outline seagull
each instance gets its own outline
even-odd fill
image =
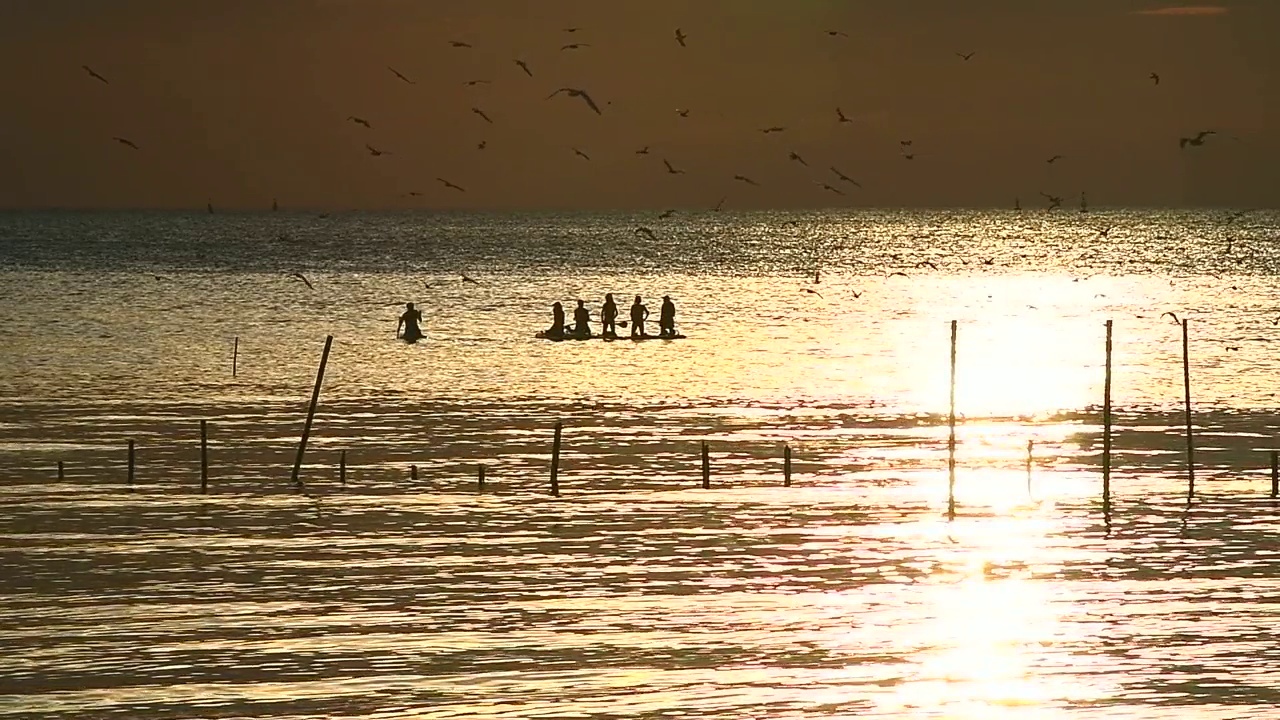
[[[113,137],[113,139],[119,143],[129,147],[135,150],[140,150],[139,146],[133,142],[125,138],[121,137]]]
[[[896,276],[909,277],[905,272],[897,271],[886,275],[886,279],[891,278]]]
[[[674,37],[681,47],[687,47],[685,41],[687,37],[680,28],[676,28]]]
[[[813,289],[809,288],[803,288],[802,291],[803,292],[815,295],[821,298],[823,297],[819,292]]]
[[[779,132],[783,131],[787,128],[780,126],[772,126],[767,128],[761,129],[760,132],[767,134]]]
[[[470,48],[472,47],[469,43],[453,40],[448,41],[452,47],[457,48]]]
[[[573,43],[561,46],[561,51],[570,50],[575,50],[586,47],[590,47],[590,45],[586,43]]]
[[[1046,160],[1047,164],[1052,164],[1058,160],[1063,158],[1065,156],[1059,155],[1055,155]]]
[[[915,157],[914,153],[905,153],[901,156],[906,160],[914,160],[914,156]]]
[[[656,242],[657,238],[653,231],[649,228],[641,226],[643,227],[638,227],[634,230],[634,234],[638,235],[642,235]]]
[[[913,143],[913,141],[911,140],[900,140],[900,146],[906,147],[910,147]]]
[[[789,151],[789,159],[798,162],[803,165],[807,167],[807,162],[799,155],[793,151]]]
[[[492,81],[481,79],[477,79],[475,80],[469,80],[464,83],[467,86],[474,86],[482,84],[490,84]]]
[[[578,156],[582,157],[584,159],[589,161],[590,157],[582,151],[575,147],[571,150]]]
[[[1198,146],[1202,145],[1208,136],[1216,134],[1216,131],[1208,130],[1210,131],[1199,131],[1197,135],[1193,138],[1185,137],[1180,138],[1179,144],[1181,148],[1185,148],[1187,145]]]
[[[658,219],[665,219],[669,218],[676,212],[672,209],[668,209],[659,214]]]
[[[925,260],[927,261],[921,261],[916,264],[916,268],[928,267],[934,270],[938,270],[937,266],[933,262]]]
[[[533,77],[533,74],[525,61],[517,59],[512,62],[517,65],[530,77]]]
[[[838,189],[828,184],[818,181],[814,183],[820,186],[824,189],[836,194],[840,195],[844,195],[844,193]]]
[[[485,112],[478,108],[474,107],[471,110],[471,111],[492,125],[493,122],[489,116]]]
[[[962,59],[962,60],[967,61],[971,59],[974,55],[976,51],[972,51],[967,54],[960,53],[959,51],[954,54]]]
[[[430,290],[428,289],[432,289],[432,285],[429,283],[425,281],[423,281],[424,288]]]
[[[688,109],[677,109],[676,111],[679,116],[683,118],[687,118],[689,114],[690,110]]]
[[[363,126],[371,130],[371,124],[366,120],[362,118],[355,116],[350,116],[346,119],[349,121]]]
[[[461,192],[466,192],[465,189],[441,177],[436,177],[437,181],[441,183],[446,188],[455,190]]]
[[[423,193],[418,191],[409,191],[409,192],[405,194],[410,197],[420,197],[424,194]]]
[[[713,212],[720,212],[724,204],[728,197],[722,196],[716,204],[712,209]]]
[[[300,280],[310,289],[315,290],[312,284],[301,272],[295,272],[289,276]]]
[[[640,155],[645,155],[649,154],[649,146],[645,146],[640,149],[635,151],[635,154]]]
[[[580,28],[576,27],[571,27],[569,28],[565,28],[564,27],[563,32],[569,33],[573,33],[577,32]]]
[[[669,162],[668,160],[664,159],[663,162],[669,174],[685,174],[684,170],[674,168]]]
[[[851,291],[851,293],[855,299],[859,299],[865,290],[861,292],[857,291]]]
[[[848,38],[849,36],[845,32],[837,30],[826,30],[826,34],[833,37],[843,37]]]
[[[1103,238],[1109,239],[1109,235],[1114,226],[1108,226],[1098,231],[1098,235]]]
[[[1063,202],[1063,198],[1050,195],[1041,191],[1039,194],[1047,199],[1050,203],[1048,210],[1059,208]]]
[[[562,87],[551,94],[546,99],[550,99],[561,93],[565,93],[572,97],[578,97],[583,99],[592,110],[598,114],[602,114],[599,108],[586,91],[584,90],[566,87]]]
[[[464,274],[462,274],[461,278],[461,282],[464,284],[469,283],[479,285],[478,281],[471,278]]]
[[[411,80],[391,66],[387,66],[387,69],[394,74],[400,79],[406,83],[412,85],[417,83]]]
[[[836,107],[837,118],[839,123],[852,123],[852,120],[845,116],[840,107]]]
[[[106,78],[94,71],[93,69],[86,65],[81,65],[82,69],[86,71],[91,77],[96,79],[100,81],[105,84],[109,84]]]
[[[845,175],[835,167],[831,165],[830,170],[838,177],[840,181],[847,182],[859,188],[863,188],[860,183]]]
[[[756,182],[750,178],[744,175],[736,174],[733,179],[744,183],[750,185],[755,186],[759,186]]]
[[[365,145],[366,148],[372,156],[376,157],[380,156],[384,154],[391,154],[387,152],[379,150],[368,144]]]
[[[477,150],[482,150],[486,149],[487,145],[487,141],[481,140],[477,145]]]
[[[1165,316],[1170,316],[1175,324],[1181,324],[1181,322],[1175,313],[1171,312],[1165,312],[1159,317],[1162,318]]]
[[[1159,85],[1160,81],[1160,77],[1158,73],[1154,72],[1151,72],[1148,77],[1152,80],[1155,85]]]

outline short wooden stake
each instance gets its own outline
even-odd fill
[[[234,337],[233,352],[233,378],[237,376],[238,354],[238,336]]]
[[[550,472],[550,492],[553,497],[560,497],[558,481],[558,468],[560,456],[562,429],[562,421],[557,421],[555,426],[552,453],[552,458]]]
[[[57,476],[59,480],[64,480],[64,466],[63,461],[58,461],[57,466]]]
[[[1271,486],[1270,497],[1274,499],[1280,496],[1280,452],[1272,451],[1270,453],[1271,477]]]
[[[127,441],[127,482],[131,489],[135,476],[135,452],[134,441],[131,439]]]
[[[784,445],[784,463],[783,467],[784,475],[784,487],[791,487],[791,482],[792,467],[791,450],[789,445]]]
[[[1109,524],[1110,519],[1111,501],[1110,477],[1111,471],[1112,437],[1111,397],[1112,383],[1112,339],[1113,321],[1107,320],[1105,324],[1106,333],[1105,352],[1104,396],[1103,401],[1103,447],[1102,470],[1103,476],[1102,499],[1104,516]]]
[[[708,444],[705,440],[701,442],[701,459],[702,489],[710,489],[710,473],[709,450]]]
[[[1188,319],[1182,319],[1182,331],[1185,410],[1187,467],[1188,481],[1188,501],[1192,500],[1195,494],[1194,449],[1189,361]]]
[[[339,464],[339,475],[340,485],[346,486],[346,451],[342,450],[340,453]]]
[[[207,494],[208,476],[207,445],[207,421],[203,419],[200,422],[200,490],[201,494]]]
[[[953,320],[950,324],[950,394],[949,407],[948,474],[949,483],[948,502],[948,520],[954,520],[956,512],[955,493],[956,467],[956,413],[955,409],[956,373],[957,321]]]
[[[410,479],[414,481],[418,481],[418,470],[416,465],[410,465]]]
[[[1032,492],[1032,480],[1033,458],[1033,452],[1034,440],[1027,440],[1027,447],[1026,470],[1026,486],[1029,499],[1033,497]]]
[[[477,491],[480,492],[484,492],[486,483],[486,468],[482,463],[478,468]]]
[[[307,415],[295,460],[292,472],[292,482],[296,490],[301,493],[303,486],[300,476],[300,469],[302,464],[307,443],[309,437],[326,367],[332,344],[333,336],[327,335]]]

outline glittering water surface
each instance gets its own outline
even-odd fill
[[[0,214],[0,671],[0,718],[867,717],[1260,717],[1279,702],[1277,620],[1280,507],[1268,498],[1277,412],[1277,215],[1267,213],[1109,211],[1065,214],[992,212],[514,216],[72,214]],[[612,292],[623,308],[640,292],[655,313],[663,293],[675,297],[685,341],[552,343],[532,339],[554,302]],[[1100,506],[1104,320],[1114,320],[1115,450],[1110,524]],[[298,495],[288,479],[325,334],[335,337]],[[1181,330],[1164,312],[1189,318],[1197,497],[1187,504]],[[958,320],[956,520],[946,521],[950,319]],[[427,341],[409,347],[393,340],[398,305],[409,299],[425,308]],[[552,427],[564,424],[558,499],[547,494]],[[199,419],[208,420],[209,494],[200,496]],[[710,447],[711,489],[701,489],[699,444]],[[792,487],[783,487],[782,446],[793,450]],[[135,483],[126,480],[126,440],[135,440]]]

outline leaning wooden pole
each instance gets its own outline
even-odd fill
[[[710,472],[709,449],[707,441],[703,440],[701,444],[701,467],[702,483],[701,487],[704,489],[710,489]]]
[[[1102,470],[1103,478],[1102,495],[1103,511],[1109,521],[1111,506],[1111,491],[1110,487],[1112,440],[1112,419],[1111,414],[1112,392],[1112,343],[1113,321],[1107,320],[1105,324],[1106,333],[1103,411],[1103,447]]]
[[[345,486],[346,482],[347,467],[346,458],[346,450],[342,450],[340,453],[339,462],[339,475],[340,485]]]
[[[550,488],[552,497],[560,497],[558,479],[558,468],[560,456],[562,432],[562,422],[558,420],[555,425],[550,473]]]
[[[783,474],[784,472],[784,487],[791,487],[792,464],[791,449],[788,445],[784,445]]]
[[[1274,451],[1270,451],[1271,479],[1271,484],[1270,497],[1273,499],[1280,497],[1280,452]]]
[[[200,490],[201,494],[207,494],[208,478],[207,437],[207,421],[203,419],[200,422]]]
[[[314,386],[304,427],[292,471],[292,484],[298,491],[302,491],[302,483],[300,477],[300,471],[310,433],[326,367],[332,344],[333,336],[327,335]]]
[[[1195,492],[1194,443],[1192,420],[1192,409],[1189,358],[1188,319],[1182,319],[1182,328],[1183,369],[1184,387],[1186,438],[1186,448],[1188,483],[1188,501],[1194,498]]]
[[[948,475],[949,481],[948,504],[948,520],[954,520],[956,512],[955,495],[956,465],[956,418],[955,401],[956,391],[957,321],[953,320],[950,325],[950,381],[949,404]]]
[[[135,451],[134,440],[130,439],[127,442],[127,482],[131,491],[133,486],[135,477]]]
[[[1033,498],[1032,489],[1033,455],[1034,440],[1027,440],[1027,446],[1026,469],[1026,485],[1027,493],[1029,498]]]
[[[233,362],[232,373],[234,379],[237,375],[238,353],[238,336],[236,336],[234,340],[233,349]]]

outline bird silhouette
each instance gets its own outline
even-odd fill
[[[472,112],[480,117],[488,123],[492,124],[493,122],[491,118],[483,111],[477,107],[473,107],[471,110]]]
[[[584,90],[566,87],[562,87],[545,98],[548,100],[562,93],[566,93],[570,97],[577,97],[583,99],[590,108],[598,115],[602,114],[600,109],[588,93]]]
[[[756,182],[750,178],[744,175],[736,174],[733,179],[744,183],[750,185],[755,186],[759,186]]]
[[[99,74],[87,65],[81,65],[82,69],[91,77],[100,81],[105,84],[110,84],[106,78]]]
[[[1098,231],[1098,234],[1100,237],[1109,239],[1109,235],[1114,226],[1108,226]]]
[[[802,292],[815,295],[821,298],[823,297],[819,292],[811,288],[802,288]]]
[[[711,208],[712,212],[720,212],[722,209],[724,204],[727,199],[727,196],[722,196],[716,204],[716,205]]]
[[[487,145],[487,141],[481,140],[477,145],[477,150],[482,150],[486,149]]]
[[[310,289],[314,290],[314,286],[312,284],[303,274],[299,272],[295,272],[289,276],[300,280]]]
[[[826,34],[833,37],[841,37],[848,38],[849,36],[845,32],[837,30],[826,30]]]
[[[1173,322],[1180,325],[1181,321],[1175,313],[1170,311],[1161,314],[1160,318],[1167,316],[1171,317]]]
[[[645,155],[649,154],[649,146],[645,146],[640,149],[635,151],[635,154],[640,155]]]
[[[464,83],[467,86],[474,86],[484,84],[491,84],[491,81],[482,79],[476,79],[474,80],[469,80]]]
[[[349,116],[347,120],[356,124],[362,125],[366,128],[371,129],[371,124],[366,120],[360,117],[354,116]]]
[[[1055,155],[1045,160],[1049,164],[1053,164],[1058,160],[1063,158],[1065,156],[1059,155]]]
[[[1199,146],[1204,143],[1208,136],[1216,134],[1216,131],[1209,130],[1205,131],[1199,131],[1195,137],[1182,137],[1179,142],[1180,148],[1184,148],[1189,145],[1194,146]]]
[[[789,151],[789,159],[798,162],[803,165],[807,167],[807,163],[799,154],[794,151]]]
[[[780,126],[772,126],[759,130],[764,134],[768,134],[780,132],[784,131],[787,128]]]
[[[390,154],[389,152],[380,150],[368,144],[365,145],[365,146],[371,156],[377,157],[386,154]]]
[[[468,283],[477,285],[481,284],[475,280],[464,274],[461,274],[461,283],[466,284]]]
[[[900,146],[907,147],[911,147],[914,141],[907,139],[909,140],[900,140],[899,142]]]
[[[904,159],[909,161],[914,160],[916,154],[912,153],[904,153],[902,156]]]
[[[958,52],[954,54],[959,57],[963,60],[966,61],[970,60],[974,55],[976,51],[972,51],[966,54]]]
[[[409,191],[406,195],[410,197],[419,197],[423,196],[423,193],[418,191]]]
[[[388,70],[401,80],[408,84],[412,85],[416,83],[408,78],[400,72],[391,66],[387,66]]]
[[[685,41],[687,39],[687,35],[685,35],[679,27],[675,31],[674,37],[681,47],[687,47]]]
[[[1154,85],[1160,85],[1160,78],[1159,74],[1155,72],[1151,72],[1148,77],[1152,80]]]
[[[840,107],[836,107],[837,119],[839,123],[852,123],[852,120],[845,115]]]
[[[828,191],[838,195],[845,195],[842,191],[826,183],[819,181],[815,181],[815,184],[819,186]]]
[[[575,154],[580,157],[584,159],[589,161],[591,159],[586,153],[575,147],[572,149]]]
[[[525,61],[517,59],[513,61],[516,65],[520,67],[529,77],[533,77],[531,70]]]
[[[690,109],[677,109],[676,111],[679,116],[686,119],[689,115]]]
[[[432,285],[428,282],[427,281],[423,281],[424,290],[425,289],[432,289]]]
[[[685,171],[681,169],[677,169],[672,166],[668,160],[663,159],[664,166],[669,174],[685,174]]]
[[[933,262],[925,260],[927,261],[921,261],[916,264],[916,268],[927,267],[935,271],[939,269]]]
[[[437,181],[441,183],[444,187],[448,189],[452,189],[461,192],[466,192],[465,189],[441,177],[436,177]]]
[[[122,137],[113,137],[114,140],[121,144],[131,148],[135,150],[140,150],[139,146],[130,140]]]
[[[859,188],[863,188],[860,183],[847,176],[835,167],[831,166],[829,169],[837,176],[840,181],[847,182]]]
[[[590,47],[590,45],[586,43],[572,43],[561,46],[561,51],[571,50],[575,50],[580,49],[586,47]]]
[[[864,291],[851,291],[851,293],[855,299],[856,299],[860,298]]]
[[[1060,207],[1063,201],[1062,197],[1050,195],[1041,191],[1039,194],[1048,200],[1049,204],[1048,210],[1052,210]]]
[[[907,277],[909,276],[905,273],[900,271],[896,271],[886,275],[886,279],[891,278],[896,276]]]
[[[638,235],[642,235],[653,241],[657,240],[655,233],[649,228],[641,226],[642,227],[638,227],[634,230],[634,234]]]
[[[457,48],[470,48],[473,46],[468,43],[454,40],[450,40],[449,42],[452,47]]]

